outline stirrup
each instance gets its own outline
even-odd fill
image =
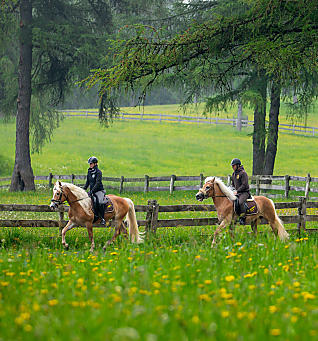
[[[105,225],[106,223],[105,219],[103,218],[101,218],[101,220],[100,224]]]

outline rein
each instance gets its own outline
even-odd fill
[[[61,205],[62,204],[66,201],[67,201],[67,197],[62,190],[61,190],[59,198],[57,200],[55,199],[51,199],[51,202],[53,202],[57,203]],[[81,198],[73,201],[67,202],[70,204],[83,200],[88,199],[86,198],[90,198],[88,195],[87,197]],[[61,201],[62,195],[64,194],[65,196],[65,200],[63,201]]]

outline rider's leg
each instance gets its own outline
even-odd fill
[[[249,194],[247,193],[242,193],[239,195],[239,199],[240,215],[240,223],[241,225],[245,225],[246,216],[245,218],[246,211],[246,208],[244,204],[248,198],[249,196]]]

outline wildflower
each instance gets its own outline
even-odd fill
[[[236,278],[232,275],[228,275],[230,276],[226,276],[225,279],[227,282],[231,282]]]
[[[308,299],[313,300],[311,299],[315,299],[315,295],[312,294],[308,292],[302,292],[301,294],[306,302]]]
[[[48,301],[49,306],[54,306],[58,304],[58,300],[57,299],[53,299]]]
[[[270,314],[271,312],[272,314],[278,311],[278,308],[274,305],[270,306],[269,307]]]
[[[229,315],[229,311],[222,311],[221,314],[222,317],[225,318],[229,317],[230,313]]]
[[[271,329],[270,331],[270,335],[275,336],[279,336],[281,334],[281,330],[279,329]]]
[[[199,294],[199,298],[200,300],[208,302],[211,301],[211,297],[210,299],[209,295],[205,294],[201,294],[200,296]]]
[[[204,283],[208,285],[212,283],[212,280],[205,280]]]
[[[196,324],[200,323],[198,322],[200,321],[198,316],[196,315],[195,314],[192,318],[192,322]]]

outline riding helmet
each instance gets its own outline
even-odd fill
[[[240,159],[236,158],[234,158],[231,162],[231,166],[236,165],[241,165],[241,163]]]
[[[88,160],[88,164],[93,163],[98,163],[98,159],[94,156],[90,157]]]

